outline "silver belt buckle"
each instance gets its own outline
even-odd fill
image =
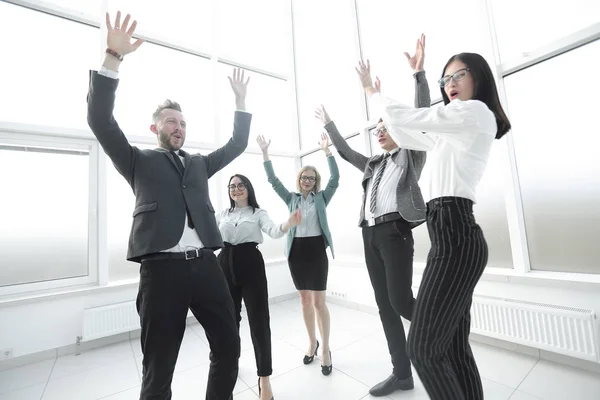
[[[197,249],[192,249],[194,250],[189,250],[185,251],[185,260],[189,260],[191,259],[198,258],[199,256],[199,250]],[[189,254],[187,253],[191,253],[191,257]]]
[[[367,221],[367,226],[370,227],[375,226],[375,218],[369,218]]]

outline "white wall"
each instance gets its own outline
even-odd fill
[[[95,307],[135,300],[137,295],[137,283],[116,287],[110,287],[91,289],[84,292],[58,295],[42,300],[33,300],[11,303],[6,301],[0,304],[0,350],[12,349],[13,358],[63,347],[75,344],[77,336],[82,336],[83,326],[83,309],[91,307]],[[270,299],[295,292],[286,261],[267,266],[268,291]]]

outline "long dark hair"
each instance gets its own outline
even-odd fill
[[[472,99],[482,101],[494,114],[496,119],[497,127],[496,139],[499,139],[507,133],[511,128],[511,124],[502,107],[499,99],[497,87],[491,70],[488,63],[481,55],[474,53],[461,53],[451,57],[446,64],[442,73],[443,77],[449,64],[456,60],[460,61],[466,65],[469,69],[475,85]],[[440,88],[444,102],[447,105],[450,101],[445,92],[444,88]]]
[[[256,209],[260,208],[257,202],[254,189],[250,181],[246,176],[240,174],[236,174],[231,176],[229,180],[230,185],[233,178],[237,177],[244,183],[246,187],[246,191],[248,192],[248,203],[252,208],[254,213]],[[230,203],[230,207],[229,212],[233,211],[235,207],[235,203],[228,192]]]

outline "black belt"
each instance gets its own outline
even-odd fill
[[[166,252],[154,253],[146,255],[142,257],[142,261],[147,260],[171,259],[174,260],[190,260],[203,257],[206,254],[214,252],[210,249],[203,248],[201,249],[195,249],[182,252]]]
[[[398,220],[403,219],[401,215],[399,213],[395,212],[396,213],[390,213],[374,218],[362,220],[361,227],[370,227],[381,224]]]

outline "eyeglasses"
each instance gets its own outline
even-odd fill
[[[234,184],[228,185],[229,192],[230,191],[235,191],[236,187],[240,192],[245,190],[247,187],[245,183],[240,183],[236,185]]]
[[[310,176],[304,176],[304,175],[300,177],[300,180],[303,182],[307,182],[314,183],[316,181],[316,177]]]
[[[468,68],[464,68],[455,72],[454,74],[445,76],[438,80],[439,85],[443,88],[449,84],[452,79],[456,82],[463,80],[467,75],[467,72],[472,71]]]
[[[372,135],[376,137],[377,137],[381,134],[387,134],[388,131],[387,130],[385,127],[383,127],[372,131]]]

